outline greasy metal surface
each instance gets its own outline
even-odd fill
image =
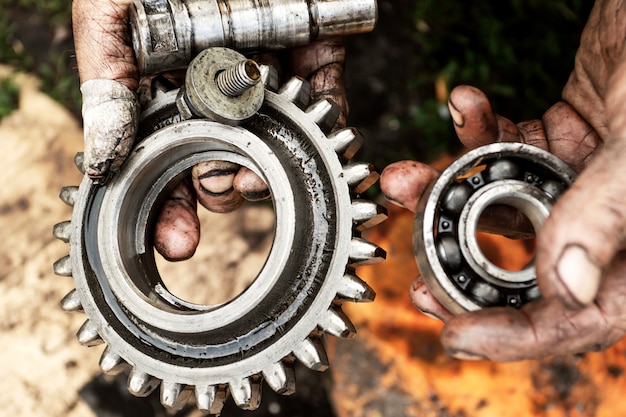
[[[182,407],[192,393],[199,409],[218,414],[229,392],[239,407],[250,409],[258,407],[263,378],[276,392],[287,394],[294,391],[292,363],[296,358],[312,369],[323,370],[329,365],[323,343],[324,333],[351,339],[356,331],[340,307],[344,301],[371,301],[375,294],[355,275],[354,266],[382,261],[385,251],[361,238],[360,231],[384,220],[385,212],[375,204],[360,199],[352,202],[353,192],[376,177],[367,164],[354,164],[343,158],[362,140],[353,128],[327,134],[338,113],[335,106],[325,101],[309,105],[298,92],[310,89],[304,80],[293,79],[276,93],[266,90],[264,104],[256,115],[237,127],[202,119],[182,120],[176,105],[177,91],[160,91],[142,115],[140,140],[117,176],[105,187],[98,187],[86,176],[79,188],[67,187],[61,195],[74,207],[71,224],[57,227],[59,238],[70,242],[70,255],[55,263],[55,273],[73,276],[76,288],[64,299],[63,306],[67,311],[84,311],[88,319],[78,333],[79,343],[90,346],[105,342],[107,346],[100,361],[102,371],[115,373],[130,368],[128,387],[133,394],[143,397],[160,385],[162,404],[175,409]],[[220,305],[197,305],[179,299],[169,292],[161,280],[153,258],[151,230],[163,199],[197,162],[216,159],[232,161],[256,171],[269,186],[276,215],[275,239],[266,263],[250,287],[234,300]]]
[[[192,61],[187,70],[182,94],[178,94],[178,108],[185,104],[195,116],[207,118],[214,121],[231,125],[236,125],[249,118],[257,112],[263,103],[264,97],[264,87],[261,82],[261,75],[258,66],[254,61],[248,60],[242,54],[227,48],[216,47],[204,50]],[[256,78],[252,79],[239,69],[253,66],[256,71]],[[245,65],[250,61],[253,65]],[[179,102],[184,99],[184,103]]]
[[[478,243],[477,234],[480,228],[480,216],[489,208],[493,209],[498,205],[516,209],[528,219],[534,230],[538,231],[549,214],[552,206],[565,189],[570,186],[575,177],[573,170],[562,161],[550,153],[529,145],[516,143],[495,143],[472,150],[450,165],[437,180],[415,215],[414,250],[420,272],[431,291],[451,312],[458,313],[493,306],[505,306],[518,307],[540,296],[533,261],[519,271],[506,270],[494,264],[483,253]]]
[[[305,45],[314,39],[368,32],[374,28],[377,16],[377,0],[277,0],[270,2],[251,2],[243,0],[134,0],[130,9],[131,34],[140,72],[144,74],[149,74],[186,67],[199,52],[210,47],[223,46],[242,51],[273,50]]]

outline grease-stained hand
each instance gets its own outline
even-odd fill
[[[128,7],[132,0],[74,0],[73,5],[73,24],[76,54],[83,98],[83,110],[85,153],[85,171],[92,178],[101,179],[116,173],[131,150],[137,129],[139,107],[137,93],[140,83],[140,76],[131,45],[128,20]],[[211,211],[226,212],[234,210],[246,200],[258,200],[268,198],[270,193],[263,181],[250,170],[224,161],[207,161],[194,167],[190,181],[183,181],[171,195],[159,217],[155,229],[155,247],[165,258],[173,261],[186,259],[192,256],[199,242],[200,228],[196,211],[197,201]],[[307,46],[285,52],[285,75],[300,76],[309,80],[312,87],[312,100],[331,98],[343,109],[335,127],[344,127],[348,109],[343,78],[345,51],[341,38],[331,38],[313,42]],[[275,56],[266,55],[261,58],[278,62]]]
[[[510,361],[542,357],[548,355],[600,350],[618,341],[626,332],[626,184],[626,63],[624,46],[626,37],[626,1],[605,0],[596,2],[584,30],[572,74],[563,91],[562,101],[555,104],[541,118],[516,124],[494,113],[485,95],[474,87],[462,86],[453,90],[449,99],[449,108],[458,136],[467,147],[472,148],[491,142],[517,141],[534,145],[554,153],[580,173],[574,184],[558,201],[537,237],[536,262],[538,282],[544,298],[518,309],[494,308],[453,316],[435,299],[419,277],[413,282],[410,292],[413,301],[419,309],[446,322],[440,338],[448,353],[459,358]],[[432,168],[410,161],[402,161],[389,166],[382,172],[381,187],[389,199],[414,211],[428,186],[439,175]]]

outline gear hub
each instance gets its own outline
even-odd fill
[[[60,199],[73,206],[72,220],[55,225],[54,236],[70,244],[69,255],[54,263],[55,274],[74,277],[75,288],[61,301],[64,310],[85,312],[87,319],[76,335],[81,344],[89,346],[106,343],[99,365],[106,374],[129,370],[128,391],[138,396],[146,396],[160,385],[162,404],[177,410],[193,395],[199,409],[217,415],[229,393],[241,408],[254,409],[259,405],[262,379],[278,393],[289,394],[295,390],[293,363],[296,359],[315,371],[327,369],[328,362],[323,343],[325,334],[351,339],[356,331],[340,307],[344,301],[373,301],[374,291],[355,274],[355,267],[384,260],[385,251],[361,237],[361,231],[386,219],[385,209],[358,196],[378,179],[371,165],[349,162],[363,140],[354,128],[328,133],[338,114],[338,106],[327,100],[308,105],[310,86],[296,77],[276,91],[267,84],[260,108],[250,117],[233,125],[189,115],[189,91],[160,89],[141,115],[139,140],[121,170],[106,186],[97,186],[86,176],[79,187],[64,187]],[[150,234],[163,199],[196,163],[208,160],[226,160],[252,169],[269,185],[276,214],[275,238],[266,263],[248,289],[229,303],[212,306],[193,304],[177,298],[164,285],[155,264]]]

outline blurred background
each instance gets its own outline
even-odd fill
[[[370,34],[348,38],[347,82],[351,110],[349,124],[362,130],[367,140],[364,158],[380,168],[395,160],[406,158],[432,161],[442,153],[459,149],[446,108],[447,93],[454,85],[471,84],[484,90],[491,99],[497,112],[516,122],[538,117],[557,100],[571,70],[582,27],[593,4],[593,0],[519,0],[495,1],[380,0],[379,5],[379,21],[376,29]],[[0,15],[0,63],[11,65],[16,72],[33,72],[41,81],[41,89],[79,117],[80,99],[71,32],[71,2],[67,0],[3,0]],[[15,108],[17,91],[10,78],[3,81],[0,91],[0,117]]]
[[[124,377],[108,382],[98,373],[98,352],[78,345],[73,334],[85,317],[65,314],[57,303],[72,287],[71,280],[52,276],[51,263],[68,252],[66,246],[50,238],[51,225],[69,216],[69,208],[62,208],[57,198],[59,188],[81,180],[70,159],[81,147],[79,83],[74,59],[70,0],[0,0],[0,139],[3,151],[0,157],[0,229],[7,238],[0,243],[0,369],[10,376],[0,381],[0,401],[8,415],[143,417],[174,416],[159,405],[158,391],[147,400],[134,398],[126,390]],[[593,0],[447,0],[379,0],[379,22],[375,32],[346,39],[348,51],[346,67],[350,110],[349,125],[359,128],[367,140],[357,159],[374,163],[379,169],[396,160],[411,159],[442,164],[440,158],[460,152],[446,106],[448,92],[458,84],[472,84],[486,91],[498,113],[516,122],[539,117],[558,99],[572,67],[579,38]],[[297,366],[298,392],[290,397],[280,397],[265,387],[260,410],[244,413],[228,400],[223,416],[451,417],[566,416],[624,415],[618,400],[626,385],[624,370],[626,347],[616,347],[599,354],[577,355],[513,364],[456,361],[446,356],[437,339],[441,324],[418,313],[408,299],[407,288],[416,271],[411,246],[412,215],[391,207],[391,217],[369,237],[387,250],[389,259],[379,266],[364,268],[362,276],[378,292],[377,301],[367,306],[350,306],[348,313],[359,329],[359,340],[345,343],[329,338],[330,372],[319,374]],[[190,407],[177,414],[182,417],[199,415]]]

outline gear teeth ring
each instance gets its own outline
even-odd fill
[[[312,370],[323,371],[330,366],[324,345],[325,334],[351,340],[357,331],[342,309],[343,302],[371,302],[376,293],[355,274],[355,267],[383,261],[385,251],[361,237],[361,232],[382,222],[386,217],[385,209],[358,196],[379,178],[372,165],[349,162],[364,141],[354,127],[328,133],[340,113],[337,105],[327,99],[309,105],[310,84],[296,77],[275,92],[266,88],[264,105],[255,116],[239,126],[229,126],[204,119],[181,117],[176,103],[177,91],[159,92],[142,114],[138,143],[121,170],[104,188],[85,177],[80,187],[63,187],[59,198],[73,208],[72,220],[54,225],[53,236],[69,244],[70,254],[54,263],[55,274],[73,277],[76,287],[60,301],[64,311],[86,313],[87,319],[76,335],[80,343],[89,347],[105,343],[99,366],[106,375],[128,372],[128,390],[137,397],[147,396],[160,385],[160,400],[165,407],[178,411],[193,395],[198,410],[219,415],[228,395],[244,410],[259,407],[263,379],[277,393],[287,395],[295,392],[294,360],[298,360]],[[276,218],[275,240],[264,269],[247,290],[230,303],[218,306],[200,306],[179,300],[169,293],[161,281],[152,258],[149,233],[160,199],[194,164],[210,158],[227,160],[249,167],[266,181],[272,194]],[[82,155],[76,155],[76,165],[81,166]],[[139,259],[138,265],[128,260]]]

